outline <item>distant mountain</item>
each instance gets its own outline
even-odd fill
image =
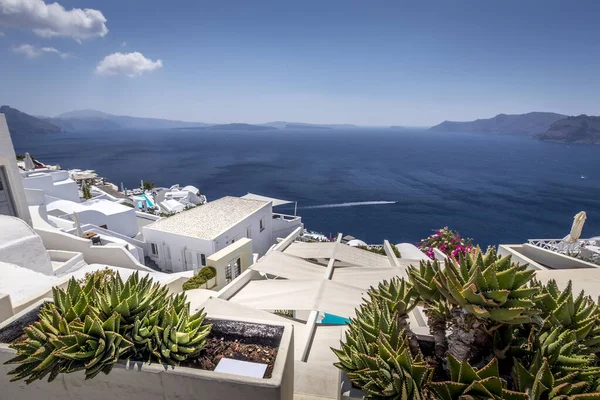
[[[565,143],[587,143],[600,144],[600,117],[596,116],[578,115],[580,116],[571,116],[557,121],[552,124],[546,132],[534,136],[541,140]]]
[[[284,129],[299,129],[320,130],[324,130],[322,129],[329,130],[334,129],[333,127],[329,126],[310,125],[304,124],[286,124]]]
[[[249,131],[270,130],[275,130],[278,128],[264,125],[257,125],[242,123],[229,123],[231,124],[226,124],[214,125],[206,127],[206,129],[211,130],[238,130]]]
[[[165,129],[209,126],[209,124],[198,122],[193,122],[152,118],[145,118],[115,115],[93,110],[80,110],[63,113],[49,120],[60,126],[64,126],[66,130],[88,131],[91,130],[116,129]]]
[[[530,112],[532,113],[512,115],[501,114],[489,119],[479,119],[474,121],[466,122],[445,121],[438,125],[431,127],[430,130],[446,132],[481,133],[496,134],[519,135],[533,135],[546,132],[553,123],[567,116],[555,113],[539,112]]]
[[[29,115],[18,110],[5,105],[0,107],[0,113],[5,115],[10,133],[13,135],[19,135],[35,133],[55,133],[62,132],[62,129],[58,126],[48,121]]]
[[[265,126],[269,126],[274,127],[280,129],[309,129],[314,128],[321,129],[325,128],[338,129],[344,129],[361,128],[360,126],[349,124],[316,124],[296,122],[274,121],[263,124],[261,125]]]

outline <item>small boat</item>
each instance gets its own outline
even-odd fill
[[[588,176],[581,175],[581,179],[586,179],[587,177]]]

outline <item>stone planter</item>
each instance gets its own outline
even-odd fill
[[[183,400],[252,399],[293,400],[294,369],[293,348],[293,326],[288,324],[283,325],[267,324],[257,321],[237,319],[210,318],[210,322],[214,324],[213,332],[218,335],[251,339],[257,343],[276,345],[278,350],[271,379],[261,379],[184,367],[166,367],[160,364],[148,364],[140,362],[118,362],[109,375],[100,374],[91,380],[85,380],[82,371],[70,374],[60,374],[54,381],[49,383],[45,380],[39,380],[28,385],[21,381],[9,382],[11,377],[6,373],[16,366],[3,364],[17,353],[8,347],[7,342],[12,341],[21,334],[23,328],[35,320],[39,309],[46,299],[36,303],[0,324],[0,397],[13,400],[47,399],[52,400],[98,400],[113,399],[144,400]]]

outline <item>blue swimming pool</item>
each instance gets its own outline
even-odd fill
[[[345,325],[346,323],[350,323],[350,319],[341,317],[336,315],[324,313],[324,317],[320,322],[320,324],[337,325]]]
[[[146,202],[147,202],[147,206],[151,208],[154,207],[154,202],[153,204],[152,200],[145,194],[140,195],[144,198],[145,198]]]

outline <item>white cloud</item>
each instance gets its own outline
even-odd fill
[[[153,61],[139,52],[125,53],[116,52],[107,56],[96,66],[96,73],[99,75],[124,75],[132,77],[161,68],[163,64],[162,60]]]
[[[36,58],[46,53],[51,53],[59,55],[61,58],[65,59],[71,56],[67,53],[64,53],[52,47],[38,47],[33,45],[27,44],[23,44],[12,48],[13,52],[19,54],[23,54],[29,58]]]
[[[57,3],[46,4],[43,0],[0,0],[0,25],[7,25],[31,30],[39,36],[45,37],[62,36],[71,37],[78,41],[97,36],[104,37],[108,32],[105,16],[99,10],[74,8],[68,11],[61,5]]]

